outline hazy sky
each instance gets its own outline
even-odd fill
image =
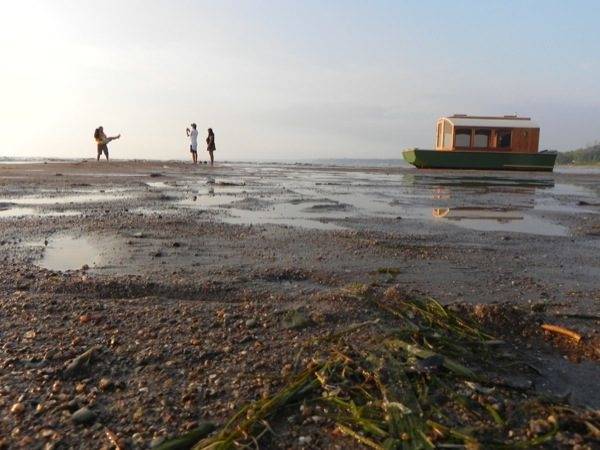
[[[542,125],[542,148],[569,149],[600,139],[600,1],[458,1],[310,1],[169,1],[0,0],[0,156],[94,157],[93,128],[103,124],[108,134],[123,133],[123,139],[110,145],[113,156],[124,158],[188,158],[185,128],[192,121],[198,122],[202,138],[207,127],[215,129],[218,159],[351,157],[398,158],[405,147],[432,147],[436,118],[454,113],[531,115]]]

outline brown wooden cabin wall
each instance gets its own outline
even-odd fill
[[[486,149],[477,149],[473,148],[469,149],[461,149],[461,151],[467,151],[471,150],[482,151],[503,151],[514,152],[537,153],[539,149],[539,138],[540,132],[539,128],[512,128],[511,149],[496,149],[496,136],[497,130],[506,129],[500,126],[488,128],[492,130],[490,138],[490,147]],[[435,150],[456,150],[454,143],[455,135],[454,137],[455,129],[451,122],[445,119],[441,119],[436,124],[436,131]],[[472,128],[473,130],[478,127],[470,127],[466,126],[463,128]]]
[[[537,153],[539,149],[539,129],[531,128],[516,128],[513,129],[511,151],[518,152]]]

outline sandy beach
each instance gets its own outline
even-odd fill
[[[527,380],[526,396],[546,395],[582,414],[597,414],[587,420],[598,424],[600,364],[600,258],[600,170],[559,169],[552,174],[458,171],[423,171],[402,167],[370,167],[305,164],[223,163],[213,168],[175,162],[85,161],[0,165],[0,410],[0,443],[8,448],[115,448],[106,431],[117,437],[122,448],[147,448],[197,427],[203,420],[222,424],[247,402],[277,392],[287,375],[310,363],[311,340],[372,319],[393,328],[395,317],[371,302],[386,296],[431,297],[477,322],[536,370],[525,373],[515,369],[515,377]],[[265,441],[263,447],[352,448],[356,441],[335,435],[326,414],[315,412],[306,418],[299,412],[283,426],[275,424],[278,438]],[[593,448],[590,432],[571,427],[548,448]],[[563,326],[584,336],[580,342],[541,330],[541,323]],[[531,438],[531,417],[513,426]],[[302,319],[299,327],[285,325],[291,310]],[[84,365],[68,369],[77,357],[91,350]],[[297,359],[299,349],[310,349]]]

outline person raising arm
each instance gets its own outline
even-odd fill
[[[190,131],[190,128],[186,128],[186,134],[190,139],[190,151],[192,155],[193,164],[197,164],[197,148],[198,144],[197,139],[198,136],[197,125],[194,123],[191,124],[192,129]]]

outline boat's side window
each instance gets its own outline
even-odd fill
[[[509,130],[498,130],[497,135],[497,147],[500,148],[510,148],[511,146],[511,131]]]
[[[475,130],[474,139],[474,147],[481,148],[488,148],[491,134],[491,130],[485,129],[477,129]]]
[[[471,136],[471,129],[462,129],[458,128],[460,129],[456,129],[455,136],[455,147],[467,148],[471,146],[470,144]]]

